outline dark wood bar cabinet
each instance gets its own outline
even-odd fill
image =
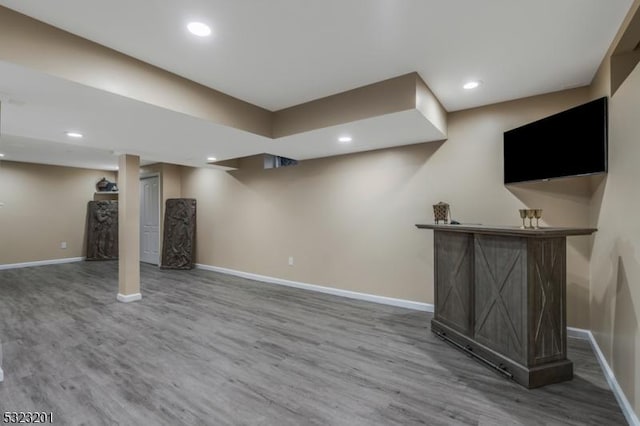
[[[457,225],[417,224],[417,228],[434,230],[434,266],[435,312],[431,324],[432,331],[457,347],[475,356],[525,387],[532,388],[573,379],[573,364],[567,357],[566,308],[566,236],[589,235],[597,230],[589,228],[548,228],[528,229],[475,225]]]

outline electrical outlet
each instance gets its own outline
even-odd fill
[[[293,266],[294,264],[294,260],[293,256],[290,256],[288,259],[288,264],[289,266]]]
[[[68,242],[64,241],[60,243],[60,248],[63,249],[67,249],[67,243]]]

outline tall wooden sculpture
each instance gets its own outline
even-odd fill
[[[196,199],[167,199],[165,207],[164,230],[161,267],[167,269],[192,269],[194,264],[195,256],[196,207]]]
[[[104,200],[100,201],[90,201],[88,204],[88,221],[87,244],[86,260],[112,260],[118,258],[118,201],[112,200]]]

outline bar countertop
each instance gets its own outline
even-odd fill
[[[581,228],[559,227],[543,227],[531,229],[525,229],[515,226],[499,226],[475,224],[415,224],[416,227],[422,229],[431,229],[437,231],[457,232],[483,234],[528,237],[550,237],[569,236],[590,235],[598,230],[595,228]]]

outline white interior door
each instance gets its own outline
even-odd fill
[[[156,175],[155,177],[144,178],[140,180],[140,187],[141,205],[140,212],[141,216],[140,221],[140,258],[141,262],[150,263],[155,265],[159,264],[160,212],[159,179]]]

